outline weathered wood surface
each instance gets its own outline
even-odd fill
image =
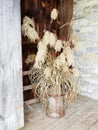
[[[73,0],[22,0],[21,3],[21,10],[22,8],[21,12],[22,20],[24,16],[28,16],[32,18],[33,17],[35,21],[36,25],[35,23],[36,28],[39,33],[40,38],[42,38],[43,34],[44,34],[43,31],[46,30],[50,31],[57,34],[58,38],[62,38],[64,40],[69,40],[70,32],[71,31],[72,31],[69,25],[65,26],[61,28],[60,27],[65,24],[68,23],[70,23],[73,16]],[[58,18],[51,23],[51,19],[50,15],[53,8],[54,9],[55,7],[58,11]]]
[[[31,99],[24,102],[24,105],[28,105],[33,104],[39,102],[39,99],[37,98],[33,98],[35,99]]]
[[[23,71],[22,74],[23,76],[31,74],[31,73],[30,69],[29,71]]]
[[[25,85],[27,86],[23,86],[23,91],[32,90],[32,85]]]
[[[68,108],[66,109],[66,113],[64,117],[60,119],[52,119],[47,117],[43,111],[41,107],[41,104],[39,103],[34,104],[29,106],[28,108],[26,105],[25,110],[25,127],[20,130],[98,130],[98,101],[91,99],[87,97],[78,96],[76,103],[70,108]]]
[[[62,26],[67,23],[70,23],[72,19],[73,15],[73,0],[60,0],[60,17],[61,25],[59,26]],[[60,29],[60,34],[61,38],[65,40],[69,40],[70,35],[70,31],[72,31],[69,25],[67,25],[63,27]]]
[[[16,130],[21,127],[22,127],[24,123],[23,112],[23,101],[22,82],[22,68],[21,44],[21,31],[20,4],[20,0],[0,0],[0,130]]]

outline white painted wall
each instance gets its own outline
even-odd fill
[[[21,45],[21,26],[20,19],[21,21],[20,14],[20,0],[0,0],[0,130],[17,130],[24,125],[23,108],[23,101],[22,82],[22,66]]]
[[[90,97],[96,99],[98,99],[98,0],[74,0],[74,19],[75,19],[73,24],[74,32],[75,35],[80,38],[80,44],[82,45],[81,50],[76,52],[75,54],[76,58],[76,63],[80,71],[80,78],[79,76],[80,84],[80,94],[82,94]]]

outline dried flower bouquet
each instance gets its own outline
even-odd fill
[[[40,39],[36,30],[35,31],[35,26],[34,19],[31,19],[26,16],[23,21],[22,30],[23,35],[28,37],[31,41],[35,41],[37,39],[39,42],[37,48],[38,49],[37,53],[35,57],[35,61],[33,66],[31,69],[32,72],[30,76],[31,84],[32,82],[35,92],[46,109],[48,102],[48,100],[47,100],[50,95],[55,96],[59,96],[63,95],[64,97],[64,101],[63,99],[64,105],[65,108],[66,104],[69,104],[76,100],[75,99],[77,95],[78,91],[78,87],[77,78],[79,74],[79,72],[77,68],[75,67],[73,51],[70,46],[72,41],[71,37],[69,41],[64,41],[60,39],[58,39],[57,35],[49,31],[45,31],[42,39]],[[58,15],[58,11],[55,9],[54,8],[51,12],[51,22],[56,19]]]
[[[52,96],[60,95],[64,94],[64,100],[66,106],[66,101],[70,103],[74,101],[77,95],[77,82],[76,77],[77,77],[79,73],[77,68],[75,68],[74,61],[73,53],[72,50],[69,45],[70,45],[70,42],[68,45],[68,40],[67,42],[61,41],[63,40],[58,39],[56,35],[48,31],[46,31],[43,37],[39,43],[38,44],[38,51],[35,58],[35,62],[32,68],[32,73],[30,77],[32,83],[36,92],[37,96],[38,96],[45,107],[47,106],[47,99],[49,95],[54,95]]]

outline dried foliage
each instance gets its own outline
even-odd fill
[[[45,31],[42,39],[40,39],[40,40],[37,47],[38,50],[35,58],[35,62],[31,69],[32,73],[31,72],[30,77],[31,83],[32,83],[36,94],[39,98],[45,108],[47,107],[48,100],[49,95],[55,96],[59,96],[63,95],[64,97],[64,103],[66,107],[66,103],[69,104],[75,101],[78,91],[78,85],[77,78],[79,74],[79,72],[77,68],[75,66],[74,61],[73,48],[74,46],[72,42],[73,41],[71,33],[69,36],[70,36],[67,41],[63,41],[63,40],[57,38],[57,35],[49,31]],[[56,19],[58,15],[58,11],[55,9],[53,9],[51,13],[51,19],[54,20]],[[26,36],[27,36],[30,38],[32,35],[35,36],[31,31],[29,34],[28,32]],[[70,22],[61,26],[60,29],[64,27],[62,26],[71,26]],[[23,27],[23,34],[25,34],[25,30],[27,29]],[[31,21],[27,20],[26,19],[27,23],[31,23]],[[34,27],[34,20],[32,23],[33,29]],[[32,38],[35,39],[37,38]],[[72,45],[73,47],[71,47]],[[72,34],[72,31],[71,32]]]
[[[25,61],[26,64],[29,64],[34,62],[35,60],[35,56],[37,55],[33,54],[30,54],[32,55],[28,55],[27,59]]]
[[[35,28],[35,23],[33,17],[32,19],[26,16],[25,16],[23,20],[22,28],[22,32],[23,36],[27,36],[29,40],[32,40],[30,41],[35,42],[35,40],[39,40],[39,36],[38,33]]]
[[[40,40],[42,41],[38,43],[38,51],[35,58],[35,62],[32,68],[32,73],[30,76],[31,83],[33,84],[35,91],[41,102],[42,102],[45,108],[47,105],[47,99],[49,95],[56,96],[60,95],[64,95],[64,102],[66,106],[66,100],[68,104],[69,103],[74,102],[78,92],[77,78],[76,77],[78,76],[79,72],[77,68],[75,68],[74,63],[74,58],[72,48],[71,50],[69,41],[65,42],[59,39],[58,40],[56,35],[50,32],[46,31],[43,37],[44,38]],[[52,40],[49,40],[50,39]]]

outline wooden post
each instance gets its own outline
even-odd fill
[[[20,0],[0,0],[0,130],[17,130],[24,125],[23,106],[23,100],[22,81],[22,65],[21,46],[21,26],[20,7]]]
[[[61,26],[67,23],[70,23],[71,20],[73,15],[73,0],[60,0],[60,16]],[[61,28],[60,33],[62,39],[67,40],[68,40],[69,36],[69,28],[70,30],[69,25],[66,25],[68,26],[63,26],[65,27]]]

